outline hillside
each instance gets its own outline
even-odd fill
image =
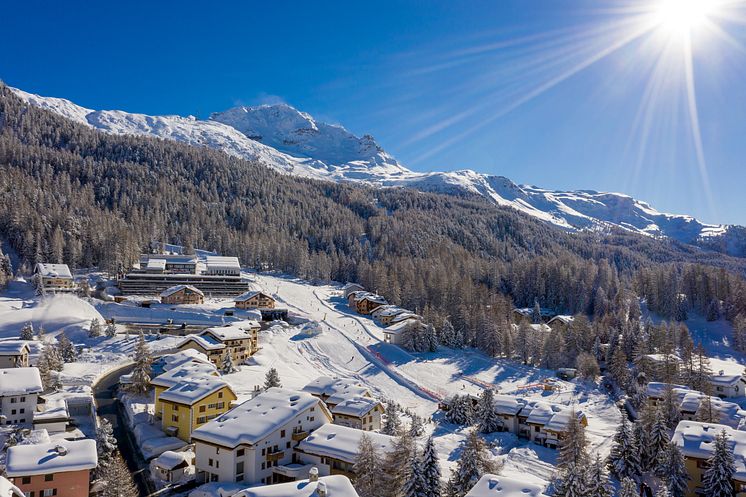
[[[317,121],[311,116],[285,104],[237,107],[212,114],[208,120],[176,116],[150,116],[113,110],[107,111],[87,109],[64,99],[44,97],[13,89],[14,93],[25,101],[90,127],[114,134],[152,136],[220,150],[236,157],[259,162],[283,173],[333,181],[363,183],[379,187],[408,187],[423,191],[462,196],[479,196],[496,205],[510,207],[540,220],[571,231],[580,230],[607,231],[615,228],[655,237],[663,237],[740,257],[746,256],[746,229],[739,226],[706,224],[690,216],[661,213],[647,203],[623,194],[591,191],[556,191],[529,185],[518,185],[507,178],[467,170],[421,173],[409,170],[390,155],[369,135],[358,137],[341,127]]]

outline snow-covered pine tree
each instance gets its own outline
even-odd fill
[[[445,318],[443,322],[439,335],[439,342],[446,347],[454,348],[458,347],[455,341],[456,335],[455,329],[449,319]]]
[[[619,387],[625,390],[630,382],[629,368],[628,367],[627,358],[622,347],[616,347],[612,355],[608,368],[609,374]]]
[[[706,317],[707,321],[718,321],[721,317],[721,308],[720,301],[714,297],[709,303],[706,310]]]
[[[712,397],[709,395],[703,395],[701,399],[697,410],[695,414],[695,419],[698,421],[708,423],[717,422],[714,409],[712,403]]]
[[[578,375],[581,378],[589,380],[595,380],[600,374],[600,368],[596,359],[592,354],[585,352],[581,352],[577,355],[576,362],[576,367]]]
[[[386,405],[384,414],[385,416],[384,424],[381,430],[383,434],[394,436],[400,433],[402,425],[399,415],[398,409],[395,403],[390,401]]]
[[[678,401],[674,392],[672,384],[666,384],[663,395],[662,409],[666,424],[669,429],[673,429],[677,425],[681,418],[681,414]]]
[[[485,443],[478,434],[476,430],[471,430],[466,438],[457,466],[454,479],[454,486],[459,495],[463,496],[476,484],[483,474],[488,473],[494,473],[496,470],[496,465],[490,460]]]
[[[20,333],[20,339],[23,340],[27,340],[29,341],[34,339],[34,331],[33,326],[31,322],[29,322],[23,327]]]
[[[722,431],[716,435],[713,454],[707,461],[707,468],[704,473],[702,481],[703,485],[704,493],[707,497],[732,497],[736,494],[733,484],[733,477],[735,470],[734,456],[729,444],[729,439],[725,430]]]
[[[495,403],[494,394],[492,388],[483,390],[478,402],[476,415],[480,432],[487,434],[495,432],[499,430],[502,424],[499,416],[495,408]]]
[[[38,329],[36,333],[36,340],[40,342],[44,342],[45,332],[45,330],[42,323],[40,323]]]
[[[113,434],[113,429],[111,424],[106,418],[99,418],[99,425],[96,429],[96,441],[99,465],[95,474],[100,474],[102,468],[108,465],[115,454],[117,447],[117,441]]]
[[[101,497],[137,497],[139,493],[130,472],[121,456],[117,453],[111,458],[111,462],[100,471],[100,478],[103,482],[102,489],[98,495]]]
[[[141,394],[147,392],[150,387],[152,355],[142,332],[140,332],[138,341],[136,345],[133,359],[135,364],[131,377],[132,381],[129,387],[130,391]]]
[[[671,495],[668,489],[665,485],[661,485],[663,486],[660,486],[655,495],[655,497],[671,497]]]
[[[75,347],[64,332],[61,332],[57,337],[57,342],[56,347],[59,355],[65,363],[71,363],[76,361],[78,356],[77,349],[76,351]]]
[[[648,470],[653,460],[651,448],[649,444],[649,438],[648,427],[645,426],[639,418],[632,425],[632,435],[635,441],[635,445],[638,450],[638,459],[640,463],[641,472],[642,471]]]
[[[377,497],[379,495],[379,489],[381,482],[381,468],[382,462],[369,435],[365,432],[361,437],[359,442],[357,455],[353,469],[356,476],[354,482],[354,486],[360,497]]]
[[[425,328],[425,334],[427,346],[427,350],[430,352],[437,352],[439,344],[437,334],[435,328],[432,324],[427,324]]]
[[[426,486],[423,473],[422,462],[415,450],[412,454],[409,461],[407,462],[408,468],[401,493],[402,497],[426,497]]]
[[[273,366],[266,372],[265,377],[264,390],[275,387],[281,388],[282,386],[278,371]]]
[[[107,324],[107,325],[105,329],[105,333],[108,338],[113,338],[116,334],[116,324],[112,321]]]
[[[542,319],[541,308],[538,299],[535,299],[534,305],[532,313],[532,320],[533,324],[538,324],[542,323]]]
[[[694,389],[704,393],[709,394],[711,384],[710,379],[712,372],[709,359],[701,342],[700,342],[695,349],[694,358],[694,365],[693,376],[691,386]]]
[[[88,335],[91,338],[96,338],[102,335],[102,327],[100,321],[96,318],[92,318],[89,328]]]
[[[607,466],[612,475],[621,480],[625,478],[631,478],[636,481],[639,477],[641,472],[639,458],[639,450],[636,445],[636,441],[629,426],[626,416],[623,415],[614,437],[612,448],[607,460]]]
[[[447,401],[448,407],[445,417],[447,421],[454,424],[464,426],[472,424],[474,417],[475,417],[471,398],[467,395],[462,396],[457,394]]]
[[[385,456],[382,467],[381,478],[379,482],[379,495],[383,497],[401,497],[406,483],[410,474],[411,468],[411,462],[416,453],[416,446],[414,440],[410,435],[408,431],[404,430],[394,439],[393,450]]]
[[[661,456],[663,460],[658,466],[658,476],[664,480],[669,491],[672,497],[684,497],[687,493],[689,476],[685,464],[685,460],[679,447],[673,443],[669,443],[666,453]]]
[[[588,463],[587,444],[584,427],[580,421],[574,408],[571,408],[568,424],[567,424],[565,436],[561,439],[558,460],[558,466],[562,469],[574,466],[584,471]],[[563,478],[566,482],[568,478]]]
[[[648,436],[646,441],[647,451],[640,451],[647,453],[649,457],[643,467],[657,471],[660,460],[661,454],[667,454],[670,440],[668,428],[664,414],[660,408],[655,411],[655,419],[650,427]]]
[[[561,477],[554,493],[554,497],[585,497],[589,496],[586,467],[572,463],[565,466],[561,471]]]
[[[608,474],[603,461],[597,452],[590,465],[586,476],[587,488],[587,497],[613,497],[613,491]]]
[[[523,364],[527,364],[531,355],[531,342],[530,344],[532,329],[527,322],[523,321],[518,325],[514,343],[516,352]]]
[[[423,422],[421,417],[415,413],[411,413],[411,420],[409,430],[411,436],[416,439],[423,435],[424,431]]]
[[[441,497],[441,470],[437,452],[435,448],[433,436],[429,436],[422,455],[422,469],[426,492],[425,497]]]
[[[221,367],[221,374],[230,374],[236,372],[238,370],[229,351],[226,350],[222,360]]]
[[[635,481],[628,477],[626,477],[621,480],[621,484],[618,496],[621,497],[639,497],[638,492],[638,487]]]

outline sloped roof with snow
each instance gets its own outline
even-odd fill
[[[361,417],[366,415],[378,406],[381,406],[381,402],[373,398],[362,396],[357,396],[345,399],[336,404],[331,410],[334,415],[344,415],[357,417]]]
[[[494,396],[494,406],[496,411],[500,414],[513,415],[517,415],[525,405],[526,403],[523,399],[509,395],[502,395],[498,394]]]
[[[346,476],[340,475],[319,477],[318,482],[311,482],[308,480],[303,480],[263,486],[254,488],[248,488],[237,493],[232,497],[318,497],[322,495],[317,492],[319,486],[322,486],[326,491],[327,497],[359,497],[350,481]]]
[[[36,393],[43,391],[43,386],[39,371],[36,367],[22,367],[18,368],[8,368],[0,369],[0,396],[17,395]]]
[[[202,291],[191,285],[180,284],[171,287],[161,292],[160,297],[167,297],[177,293],[183,290],[188,290],[199,295],[204,296],[204,294]]]
[[[341,387],[326,399],[326,403],[333,405],[341,403],[347,400],[359,397],[371,397],[370,390],[366,387],[355,385],[346,385]]]
[[[27,341],[21,340],[7,340],[3,341],[0,341],[0,356],[17,355],[23,354],[24,349],[29,352],[30,347]]]
[[[382,305],[377,308],[372,312],[372,316],[377,319],[379,319],[382,317],[389,317],[408,312],[407,310],[394,305]]]
[[[421,316],[418,315],[409,311],[405,311],[407,312],[400,313],[393,317],[391,321],[393,323],[405,322],[406,320],[413,319],[421,319]]]
[[[554,322],[554,321],[558,321],[566,325],[572,324],[571,323],[575,320],[574,316],[568,315],[558,315],[549,320],[548,324],[550,324]]]
[[[228,256],[207,256],[205,262],[208,270],[240,270],[240,265],[238,257]]]
[[[252,333],[239,326],[224,326],[222,327],[216,327],[208,328],[200,332],[199,335],[203,337],[207,336],[211,336],[221,341],[246,339],[252,337]]]
[[[200,378],[206,376],[217,377],[218,373],[217,368],[211,363],[193,362],[184,364],[169,370],[151,379],[151,384],[161,386],[168,388],[186,380]]]
[[[379,454],[383,455],[394,450],[394,437],[374,432],[366,431],[329,423],[321,426],[299,443],[298,450],[310,454],[328,457],[354,464],[357,457],[361,437],[366,433]]]
[[[203,353],[194,349],[186,349],[162,356],[161,360],[163,364],[163,370],[168,371],[177,367],[190,363],[195,363],[200,362],[206,364],[211,364],[207,356]]]
[[[187,378],[171,386],[159,395],[159,399],[163,401],[168,401],[188,405],[192,405],[207,396],[224,388],[228,388],[231,392],[233,391],[229,384],[221,378],[207,375],[203,375],[198,377]]]
[[[9,448],[7,452],[6,469],[6,474],[11,477],[29,476],[61,472],[88,470],[95,468],[98,462],[96,444],[95,440],[85,439],[84,440],[70,441],[66,440],[55,442],[31,445],[17,445]]]
[[[166,260],[164,259],[149,259],[146,264],[146,268],[148,269],[163,270],[166,268]]]
[[[190,451],[184,451],[178,452],[169,450],[164,452],[155,459],[155,465],[168,470],[172,470],[178,467],[181,467],[189,465],[191,459],[194,454]]]
[[[271,295],[262,291],[256,290],[251,290],[240,295],[234,298],[234,302],[243,302],[248,300],[256,296],[261,295],[269,298],[274,299]]]
[[[228,447],[235,447],[241,444],[256,444],[290,421],[296,416],[313,407],[325,414],[330,422],[332,417],[328,410],[321,400],[308,393],[279,388],[270,388],[193,431],[191,436],[195,440],[209,442]]]
[[[728,436],[730,446],[733,452],[736,472],[735,470],[734,478],[742,482],[746,482],[746,431],[735,430],[725,425],[692,421],[679,421],[671,441],[682,449],[683,456],[700,459],[708,459],[714,452],[716,435],[724,430]]]
[[[359,381],[351,379],[334,378],[326,376],[320,376],[303,387],[302,391],[309,393],[313,395],[330,397],[351,387],[362,387]]]
[[[191,334],[187,335],[183,341],[179,343],[178,347],[181,347],[190,341],[194,342],[198,345],[205,350],[217,350],[224,349],[225,345],[213,337],[209,335],[205,336],[201,335]]]
[[[484,474],[474,487],[467,493],[465,497],[545,497],[542,486],[525,482],[521,479],[507,477],[490,474]]]
[[[72,279],[72,275],[69,268],[67,264],[57,264],[37,263],[34,271],[44,277],[53,278],[67,278]]]
[[[410,325],[409,320],[401,320],[395,323],[394,323],[387,327],[383,330],[385,334],[391,334],[395,335],[401,333],[406,327]]]

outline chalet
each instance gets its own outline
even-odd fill
[[[153,371],[160,370],[160,372],[165,372],[189,363],[196,363],[211,364],[211,363],[206,355],[194,349],[188,349],[184,350],[162,356],[153,364]]]
[[[320,427],[299,443],[295,451],[295,463],[311,465],[318,468],[320,476],[341,474],[354,479],[355,475],[353,468],[357,457],[360,440],[364,433],[368,436],[379,454],[384,457],[390,452],[394,450],[394,437],[378,433],[373,433],[334,424],[327,424]]]
[[[733,453],[735,471],[733,477],[733,482],[736,496],[741,497],[746,496],[746,432],[733,429],[724,425],[685,420],[678,423],[671,442],[680,448],[685,460],[685,465],[689,478],[687,496],[692,497],[704,495],[703,482],[704,473],[708,465],[707,461],[714,454],[715,436],[724,430],[728,436]]]
[[[186,475],[187,470],[194,465],[194,454],[191,450],[177,451],[168,450],[164,452],[152,461],[150,465],[152,474],[161,481],[168,483],[180,483]]]
[[[381,323],[384,327],[390,325],[393,319],[399,315],[404,314],[413,314],[405,309],[392,305],[382,305],[375,309],[371,314],[372,317]]]
[[[184,351],[192,349],[203,354],[216,366],[220,366],[222,363],[223,357],[225,353],[226,345],[211,336],[205,336],[193,334],[185,336],[184,340],[177,345],[177,350]]]
[[[352,292],[363,291],[365,290],[363,286],[356,283],[347,283],[342,289],[343,296],[346,300]]]
[[[223,353],[229,353],[235,364],[241,364],[258,351],[258,332],[260,328],[259,324],[255,321],[243,321],[238,324],[227,326],[208,328],[199,333],[199,336],[216,341],[224,345],[225,349]]]
[[[8,448],[5,474],[26,496],[80,497],[89,495],[90,471],[98,466],[96,440],[84,439],[73,441],[63,440],[54,442],[26,445],[18,445]]]
[[[180,365],[152,378],[150,382],[154,389],[154,408],[156,417],[160,417],[163,410],[160,400],[160,396],[163,392],[185,380],[196,379],[203,377],[220,377],[215,365],[209,362],[206,364],[202,362],[188,362]]]
[[[494,407],[496,412],[500,418],[501,423],[501,427],[500,431],[509,432],[516,434],[520,432],[519,420],[518,415],[526,404],[523,399],[513,396],[496,394],[494,397]]]
[[[360,395],[342,400],[330,408],[333,418],[333,422],[338,425],[368,431],[381,429],[381,419],[384,409],[382,403],[378,400]]]
[[[736,398],[743,397],[746,390],[746,381],[740,371],[734,374],[729,374],[721,370],[710,376],[710,382],[712,386],[712,390],[715,395],[721,398]]]
[[[526,482],[523,478],[514,478],[500,475],[488,474],[484,474],[475,485],[464,497],[546,497],[542,486]]]
[[[422,317],[414,313],[408,311],[403,313],[398,314],[390,319],[390,324],[392,325],[411,320],[417,321],[421,321]]]
[[[274,309],[276,304],[275,299],[270,295],[260,291],[248,291],[237,297],[234,300],[236,308],[241,309]]]
[[[381,296],[371,293],[363,291],[351,292],[348,298],[348,305],[358,313],[366,315],[371,314],[373,310],[383,305],[387,305],[387,301]]]
[[[24,493],[16,486],[3,476],[0,476],[0,497],[26,497]]]
[[[569,326],[574,322],[574,316],[568,315],[558,315],[550,319],[547,323],[554,331],[565,332]]]
[[[33,421],[33,416],[38,404],[38,395],[43,391],[43,387],[39,371],[36,367],[16,367],[12,368],[0,369],[0,424],[7,425],[30,425]]]
[[[293,481],[267,486],[248,488],[237,493],[232,497],[359,497],[351,482],[346,476],[338,475],[319,477],[318,472],[314,472],[314,468],[310,468],[309,472],[310,474],[308,479],[297,481]]]
[[[53,293],[60,292],[71,292],[75,290],[75,286],[72,274],[69,268],[66,264],[57,264],[37,263],[34,272],[36,278],[39,278],[40,283],[44,291]]]
[[[192,434],[192,439],[195,444],[197,481],[206,482],[243,482],[248,485],[261,483],[268,484],[278,481],[273,469],[279,466],[291,464],[295,446],[317,428],[332,421],[332,415],[321,400],[307,393],[278,388],[271,388],[198,428]]]
[[[738,404],[726,401],[718,397],[709,397],[702,393],[683,386],[656,382],[650,382],[647,386],[647,400],[650,406],[657,407],[663,404],[667,391],[670,389],[673,400],[679,410],[682,420],[697,420],[699,408],[711,410],[710,414],[716,422],[736,428],[746,424],[746,410],[742,410]]]
[[[6,340],[4,341],[0,341],[0,368],[29,367],[29,359],[30,347],[27,341],[19,340]]]
[[[191,285],[179,284],[164,290],[160,295],[162,304],[200,304],[204,303],[204,293],[200,290]]]
[[[302,388],[302,391],[310,394],[323,400],[327,406],[333,407],[344,400],[360,396],[365,397],[372,398],[370,391],[356,380],[333,378],[325,376],[320,376]]]
[[[541,401],[528,400],[518,413],[519,435],[529,439],[533,442],[547,447],[556,449],[565,433],[573,411],[582,425],[587,426],[587,417],[580,411],[576,411],[572,408],[564,405],[552,404]]]
[[[229,384],[220,378],[208,375],[204,375],[185,379],[163,391],[158,397],[161,408],[160,414],[162,429],[168,436],[175,436],[186,442],[190,442],[193,431],[213,419],[230,410],[232,402],[236,400],[237,396]]]

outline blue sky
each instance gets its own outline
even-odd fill
[[[728,41],[701,28],[692,34],[692,63],[702,155],[699,160],[684,76],[682,41],[654,32],[629,39],[638,22],[631,9],[657,1],[502,0],[498,1],[383,1],[351,6],[349,2],[103,2],[9,2],[4,5],[0,76],[6,83],[42,95],[63,97],[88,107],[157,114],[195,114],[202,117],[235,105],[284,101],[323,120],[340,123],[357,134],[370,133],[406,166],[421,171],[469,168],[548,188],[618,191],[646,200],[661,211],[691,214],[709,222],[746,223],[746,163],[746,84],[745,27],[721,12],[711,18],[730,37]]]

